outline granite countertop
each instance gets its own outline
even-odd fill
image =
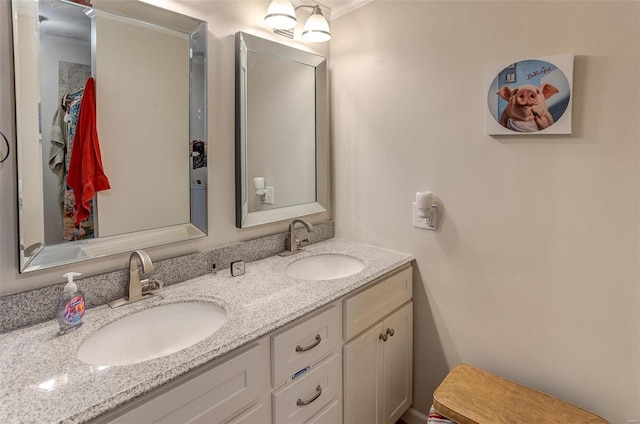
[[[92,419],[164,384],[341,297],[413,259],[412,255],[339,239],[333,239],[305,247],[305,252],[287,257],[276,256],[246,264],[246,274],[232,278],[228,269],[220,271],[217,275],[206,275],[161,289],[153,298],[115,309],[105,305],[87,310],[82,327],[64,336],[58,336],[59,327],[55,320],[0,335],[0,423],[77,423]],[[184,301],[208,301],[224,306],[228,319],[213,335],[188,348],[166,356],[132,365],[106,367],[87,365],[77,359],[76,352],[84,340],[101,327],[120,318],[154,306]],[[349,277],[324,281],[301,280],[286,276],[283,271],[287,265],[304,257],[318,254],[342,254],[359,258],[365,262],[364,271]]]

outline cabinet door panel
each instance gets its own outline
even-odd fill
[[[157,395],[153,395],[142,403],[133,407],[113,420],[109,419],[110,423],[126,424],[163,423],[220,423],[255,402],[268,385],[269,354],[267,341],[264,340],[241,353],[221,362],[214,367],[175,387]]]
[[[411,299],[412,295],[412,268],[409,267],[386,278],[382,281],[363,291],[358,293],[344,301],[344,339],[347,341],[358,334],[380,321],[387,315]]]
[[[248,409],[237,416],[224,423],[227,424],[248,424],[265,423],[269,423],[271,417],[270,402],[261,400],[260,400],[254,405]]]
[[[344,346],[344,389],[345,409],[344,413],[345,423],[354,424],[375,424],[383,422],[383,386],[384,382],[383,367],[383,342],[379,337],[383,330],[383,323],[379,324],[359,336]]]
[[[409,303],[405,306],[384,320],[384,331],[388,337],[384,345],[385,424],[394,424],[410,406],[412,402],[412,343],[413,335],[412,318],[413,304]]]
[[[333,424],[342,423],[342,404],[340,400],[336,398],[336,400],[324,408],[304,424]]]

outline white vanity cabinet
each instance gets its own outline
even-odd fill
[[[94,424],[114,423],[123,424],[163,423],[250,424],[274,423],[278,424],[395,423],[412,403],[412,267],[408,265],[379,278],[353,294],[335,301],[219,359],[121,407],[93,421]]]
[[[272,357],[272,382],[274,389],[272,396],[272,423],[317,423],[342,423],[342,313],[341,302],[335,302],[316,313],[297,321],[271,336]]]
[[[269,391],[269,338],[263,338],[222,359],[186,375],[160,389],[133,401],[123,407],[95,420],[94,423],[134,424],[155,423],[169,424],[178,423],[234,424],[264,422],[270,422],[270,405],[264,393]]]
[[[347,342],[344,346],[344,423],[394,424],[410,406],[412,402],[412,370],[413,322],[412,317],[413,305],[411,301],[412,293],[412,268],[409,267],[390,275],[378,283],[344,300],[344,331]]]

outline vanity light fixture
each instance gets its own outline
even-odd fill
[[[297,24],[297,20],[294,7],[289,0],[272,0],[268,8],[264,19],[266,24],[275,29],[291,29],[295,28]]]
[[[265,23],[275,30],[291,30],[297,26],[297,20],[295,11],[300,8],[310,8],[312,11],[303,28],[302,37],[304,40],[314,42],[322,42],[327,41],[331,38],[331,34],[329,24],[323,14],[319,5],[301,5],[294,8],[293,4],[288,0],[272,0],[267,10],[265,17]]]

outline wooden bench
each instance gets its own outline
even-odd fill
[[[518,423],[553,424],[602,424],[610,422],[601,417],[546,394],[510,381],[498,376],[467,364],[461,363],[453,368],[434,393],[434,408],[437,413],[459,424],[495,424],[504,423],[514,424]]]

